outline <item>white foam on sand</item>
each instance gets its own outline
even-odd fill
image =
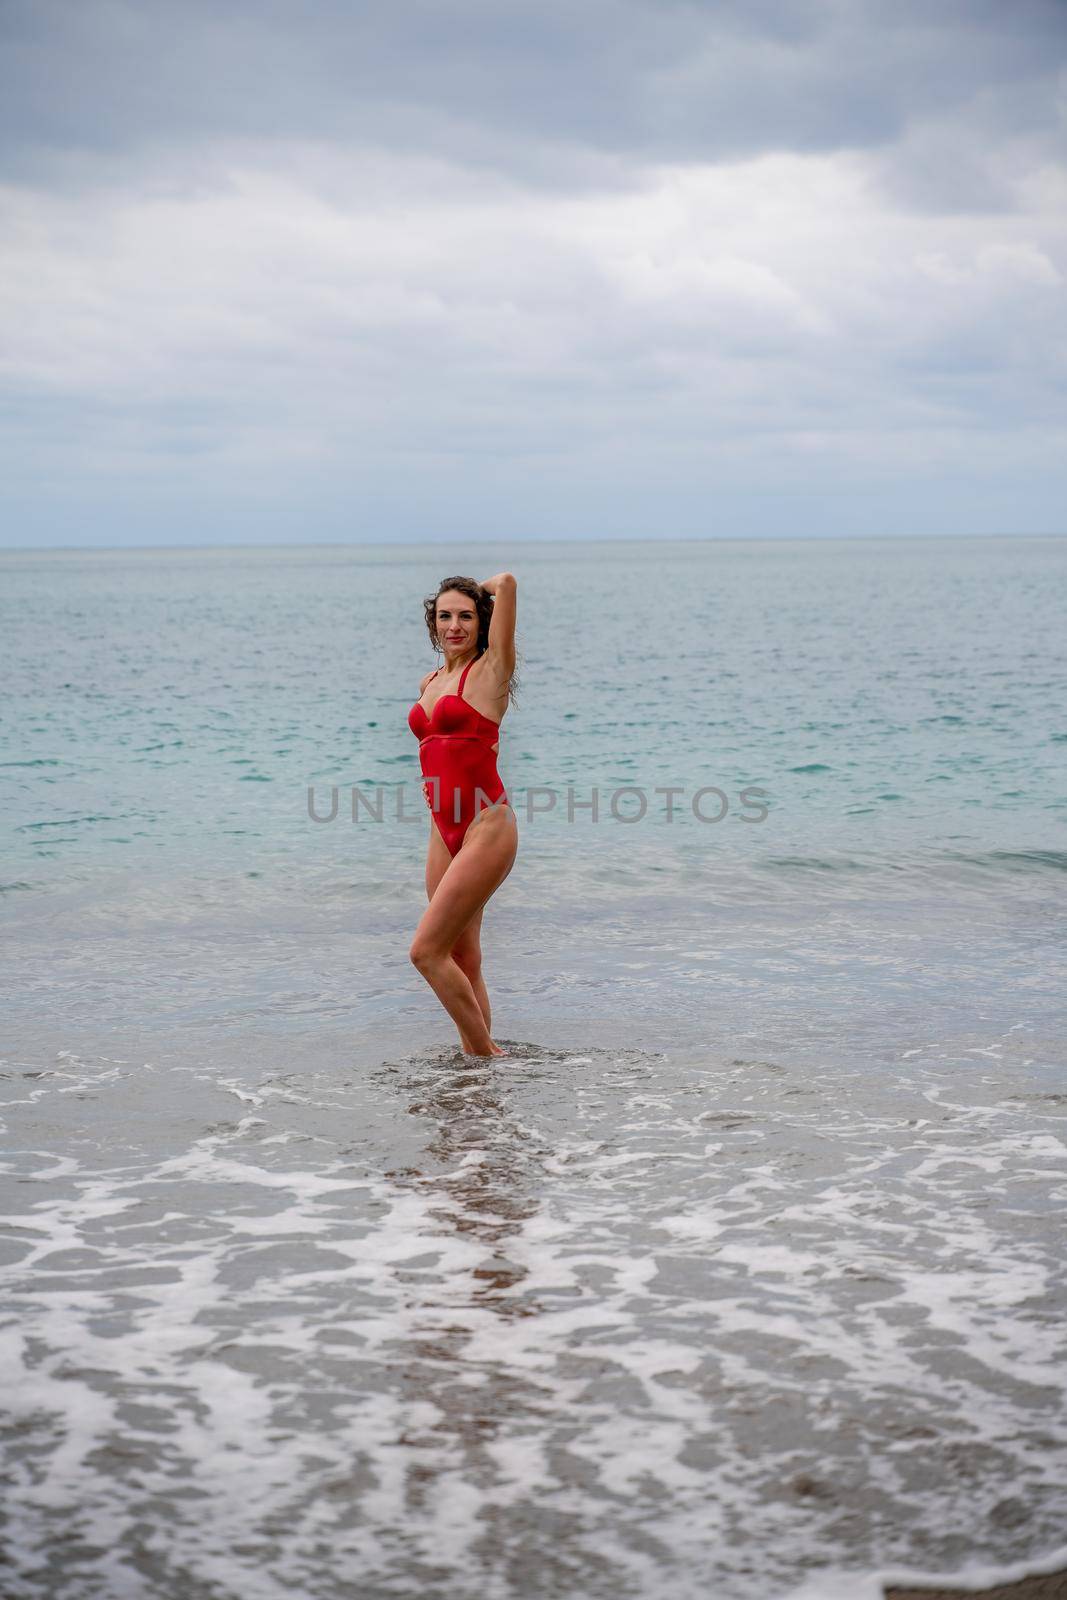
[[[994,1566],[987,1563],[970,1563],[952,1573],[934,1572],[918,1569],[893,1568],[870,1573],[831,1571],[811,1575],[800,1585],[778,1596],[773,1600],[883,1600],[887,1590],[893,1588],[922,1588],[958,1590],[965,1593],[977,1593],[1033,1577],[1054,1574],[1067,1569],[1067,1545],[1043,1556],[1005,1565]]]
[[[160,1572],[267,1599],[337,1596],[358,1580],[371,1591],[457,1594],[455,1574],[474,1574],[486,1600],[513,1595],[509,1574],[535,1561],[575,1594],[671,1593],[673,1600],[839,1600],[878,1595],[889,1562],[997,1536],[990,1514],[1011,1495],[1026,1499],[1026,1518],[974,1572],[973,1586],[1012,1571],[1013,1545],[1043,1542],[1063,1499],[1065,1375],[1058,1354],[1063,1265],[1049,1221],[1062,1185],[1062,1143],[1034,1106],[948,1104],[909,1090],[888,1106],[742,1064],[717,1076],[670,1075],[662,1063],[596,1057],[572,1064],[585,1078],[560,1085],[555,1072],[417,1068],[374,1089],[389,1116],[372,1138],[363,1085],[320,1074],[290,1097],[231,1075],[203,1088],[169,1150],[114,1166],[73,1140],[78,1156],[25,1149],[10,1158],[21,1179],[2,1289],[20,1317],[0,1342],[8,1410],[36,1454],[12,1453],[9,1533],[16,1576],[64,1545],[66,1508],[108,1548],[92,1571],[118,1595],[133,1592],[122,1552],[148,1546]]]

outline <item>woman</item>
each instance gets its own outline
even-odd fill
[[[516,579],[503,572],[479,584],[467,577],[448,578],[425,604],[427,625],[434,647],[444,653],[445,665],[421,680],[419,698],[409,714],[409,725],[420,742],[420,759],[431,820],[425,884],[430,903],[416,931],[409,955],[458,1027],[463,1052],[481,1056],[505,1054],[490,1037],[491,1010],[481,971],[480,930],[484,905],[510,872],[517,849],[517,824],[496,768],[500,722],[508,706],[515,656]]]

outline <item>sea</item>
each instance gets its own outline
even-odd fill
[[[58,550],[0,552],[0,791],[3,795],[0,1320],[4,1600],[758,1600],[880,1593],[878,1574],[997,1575],[1067,1559],[1067,1283],[1063,1223],[1067,1189],[1067,540],[1050,538],[803,539]],[[470,1059],[407,954],[422,909],[428,821],[407,712],[433,659],[422,603],[446,576],[517,575],[519,680],[498,758],[520,825],[516,865],[485,911],[482,947],[501,1059]]]

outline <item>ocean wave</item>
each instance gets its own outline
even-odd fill
[[[969,852],[939,849],[873,853],[867,855],[845,854],[770,856],[753,863],[760,869],[769,872],[813,874],[920,874],[927,877],[931,872],[957,877],[971,873],[1028,875],[1059,874],[1067,871],[1067,851],[1033,848],[1018,850],[993,849]]]

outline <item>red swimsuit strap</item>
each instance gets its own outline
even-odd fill
[[[463,698],[463,691],[466,678],[474,661],[472,660],[467,666],[462,673],[457,692],[459,697]]]

